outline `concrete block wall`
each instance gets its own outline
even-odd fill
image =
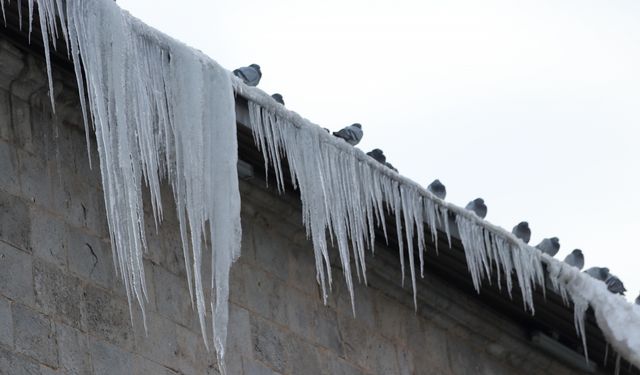
[[[150,250],[144,259],[149,296],[146,333],[137,306],[129,307],[125,292],[113,265],[94,143],[92,147],[93,169],[90,165],[72,77],[56,72],[57,115],[53,116],[48,106],[48,91],[41,58],[28,54],[0,37],[0,374],[217,374],[215,355],[207,352],[202,342],[199,325],[189,297],[178,230],[169,191],[165,189],[165,221],[157,233],[150,214],[147,218]],[[306,240],[297,202],[266,189],[260,181],[241,182],[243,233],[242,257],[232,268],[227,366],[230,374],[569,374],[573,371],[530,347],[521,329],[455,289],[428,275],[420,286],[420,308],[414,312],[411,293],[399,285],[400,275],[394,259],[380,250],[369,262],[369,286],[356,285],[355,316],[338,266],[333,269],[334,287],[326,307],[321,301],[310,242]],[[209,262],[205,259],[205,275],[210,272]]]

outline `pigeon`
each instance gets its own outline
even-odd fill
[[[381,149],[376,148],[371,151],[366,153],[367,155],[371,157],[377,161],[382,164],[385,164],[386,162],[386,157]]]
[[[446,189],[445,185],[442,184],[439,179],[435,179],[432,183],[428,185],[427,190],[429,191],[437,197],[443,200],[445,199],[446,195]]]
[[[270,96],[276,101],[284,106],[285,104],[282,95],[278,93],[275,93]]]
[[[625,295],[626,289],[624,285],[620,279],[616,276],[611,274],[609,274],[605,280],[604,280],[607,285],[608,290],[612,293],[616,294]]]
[[[257,86],[262,76],[261,70],[259,64],[252,64],[247,67],[242,67],[234,70],[233,74],[243,80],[244,83],[249,86]]]
[[[524,221],[518,224],[512,229],[512,233],[518,238],[522,240],[523,242],[527,243],[530,241],[531,233],[528,222]]]
[[[395,168],[391,163],[387,162],[384,162],[385,166],[389,168],[397,173],[398,173],[398,169]]]
[[[592,267],[583,272],[600,281],[605,281],[609,276],[609,269],[605,267]]]
[[[640,295],[636,298],[635,303],[635,304],[640,305]]]
[[[584,266],[584,256],[581,250],[579,249],[574,249],[566,258],[565,256],[564,262],[569,265],[578,268],[580,271]]]
[[[473,212],[479,217],[484,219],[486,217],[487,213],[487,207],[484,202],[485,201],[481,198],[476,198],[467,204],[465,208],[466,209]]]
[[[539,244],[535,246],[538,249],[542,252],[552,257],[556,255],[559,251],[560,247],[559,239],[557,237],[553,237],[551,238],[546,238],[542,240]]]
[[[344,140],[353,146],[357,145],[363,137],[363,133],[361,124],[355,123],[351,125],[344,128],[337,132],[334,132],[333,135]]]

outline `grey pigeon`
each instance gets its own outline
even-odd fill
[[[560,248],[560,245],[559,240],[556,236],[551,238],[546,238],[542,240],[539,244],[535,246],[538,249],[542,252],[547,254],[553,257],[557,254]]]
[[[446,189],[445,185],[441,183],[439,179],[435,179],[432,183],[428,185],[427,190],[429,191],[437,197],[443,200],[445,199],[446,195]]]
[[[397,173],[398,173],[398,169],[395,168],[391,163],[387,162],[384,162],[385,166],[389,168]]]
[[[607,285],[608,290],[612,293],[616,294],[625,295],[626,289],[624,285],[620,279],[616,276],[611,274],[609,274],[605,280],[604,280]]]
[[[479,217],[484,219],[486,217],[487,213],[487,207],[484,202],[485,201],[481,198],[476,198],[467,204],[465,208],[466,209],[473,212]]]
[[[372,151],[366,153],[367,155],[371,157],[377,161],[382,164],[385,164],[386,162],[386,157],[381,149],[375,148],[377,149],[370,150]]]
[[[584,266],[584,256],[581,250],[579,249],[574,249],[566,258],[565,256],[564,262],[569,265],[578,268],[580,271]]]
[[[247,67],[242,67],[234,70],[233,74],[243,80],[244,83],[249,86],[257,86],[259,83],[262,76],[261,70],[259,64],[252,64]]]
[[[284,106],[285,104],[282,95],[278,93],[275,93],[270,96],[276,101]]]
[[[636,298],[635,303],[635,304],[640,305],[640,295]]]
[[[609,269],[605,267],[592,267],[583,272],[600,281],[605,281],[609,276]]]
[[[518,238],[522,240],[523,242],[527,243],[530,241],[531,233],[528,222],[524,221],[518,224],[512,229],[512,233]]]
[[[334,132],[333,135],[344,140],[348,143],[354,146],[359,143],[363,136],[362,126],[358,122],[344,128],[337,132]]]

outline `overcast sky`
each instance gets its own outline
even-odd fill
[[[228,69],[258,62],[264,75],[259,86],[269,93],[281,92],[289,108],[320,125],[335,130],[357,121],[363,124],[365,137],[358,147],[366,151],[379,147],[402,174],[426,186],[437,177],[447,186],[447,200],[463,206],[480,195],[489,206],[488,220],[509,229],[522,220],[530,221],[533,245],[545,237],[558,236],[561,242],[560,259],[576,247],[585,252],[586,266],[607,266],[626,283],[630,300],[640,292],[639,245],[640,223],[640,2],[611,0],[462,1],[376,1],[290,1],[118,0],[118,4],[145,22],[209,55]]]

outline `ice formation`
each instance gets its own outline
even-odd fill
[[[282,161],[286,157],[293,183],[301,192],[304,225],[313,244],[318,279],[325,299],[332,284],[328,251],[330,244],[338,247],[345,280],[353,301],[352,261],[358,278],[366,283],[365,251],[373,248],[376,226],[381,226],[386,237],[385,213],[395,216],[403,280],[406,256],[415,299],[417,266],[423,275],[426,226],[437,245],[438,229],[445,232],[451,245],[450,220],[455,225],[464,248],[471,277],[477,290],[493,274],[511,295],[514,274],[523,296],[524,308],[534,312],[533,289],[545,285],[544,263],[551,286],[565,299],[574,301],[576,329],[584,340],[584,314],[589,305],[595,310],[597,322],[614,349],[640,368],[640,308],[607,291],[606,286],[523,243],[508,232],[481,219],[470,212],[438,199],[419,185],[403,177],[280,105],[260,90],[247,87],[207,57],[163,35],[122,12],[111,0],[29,0],[29,21],[37,4],[43,39],[54,45],[60,34],[67,45],[75,67],[86,126],[89,114],[97,137],[107,211],[115,263],[124,280],[130,303],[134,298],[144,310],[146,291],[142,255],[146,248],[141,190],[143,182],[149,187],[155,223],[163,219],[159,188],[164,177],[170,181],[177,207],[190,291],[195,299],[205,342],[205,300],[201,270],[202,252],[208,240],[212,244],[214,344],[222,367],[226,335],[229,268],[240,252],[239,192],[236,168],[237,152],[233,90],[249,99],[250,120],[256,142],[274,171],[279,190],[285,189]],[[44,43],[50,83],[49,43]]]
[[[234,81],[236,92],[248,99],[250,122],[256,143],[263,153],[266,165],[273,168],[279,190],[284,188],[282,161],[286,158],[294,187],[299,189],[302,202],[303,220],[315,252],[317,277],[325,296],[332,280],[329,270],[328,241],[336,245],[346,281],[353,299],[353,284],[350,259],[352,255],[357,275],[366,282],[365,249],[373,249],[375,226],[381,225],[386,236],[384,216],[386,212],[395,217],[403,279],[405,270],[404,258],[408,258],[415,303],[416,269],[419,262],[421,276],[424,264],[423,254],[425,247],[424,228],[428,227],[436,245],[438,229],[445,232],[451,245],[449,225],[451,213],[465,251],[467,263],[475,288],[479,291],[483,280],[490,282],[493,272],[500,288],[503,280],[510,295],[514,284],[514,274],[521,291],[524,307],[534,313],[533,293],[536,286],[545,292],[545,264],[550,285],[567,303],[570,297],[574,304],[576,331],[582,338],[587,355],[584,321],[586,309],[590,306],[594,309],[598,324],[613,347],[636,367],[640,366],[640,307],[629,304],[623,297],[610,294],[605,285],[526,244],[509,232],[482,219],[471,212],[441,200],[414,182],[401,176],[371,159],[361,151],[330,135],[318,126],[279,105],[263,92]],[[418,262],[414,260],[414,243],[417,243]]]
[[[231,264],[240,255],[240,202],[237,171],[237,142],[233,91],[229,72],[204,55],[150,28],[122,11],[112,0],[29,0],[29,20],[33,19],[34,5],[37,5],[47,60],[49,83],[51,79],[48,40],[54,47],[59,32],[67,44],[75,69],[87,134],[91,123],[96,135],[110,235],[116,267],[124,282],[129,304],[136,300],[143,312],[148,297],[143,266],[143,253],[147,251],[142,194],[142,184],[148,185],[156,227],[163,216],[160,189],[161,181],[167,178],[172,188],[178,216],[191,297],[195,299],[204,341],[208,344],[205,319],[206,311],[202,270],[202,253],[210,242],[212,253],[212,282],[213,340],[223,373],[228,311],[228,280]]]

